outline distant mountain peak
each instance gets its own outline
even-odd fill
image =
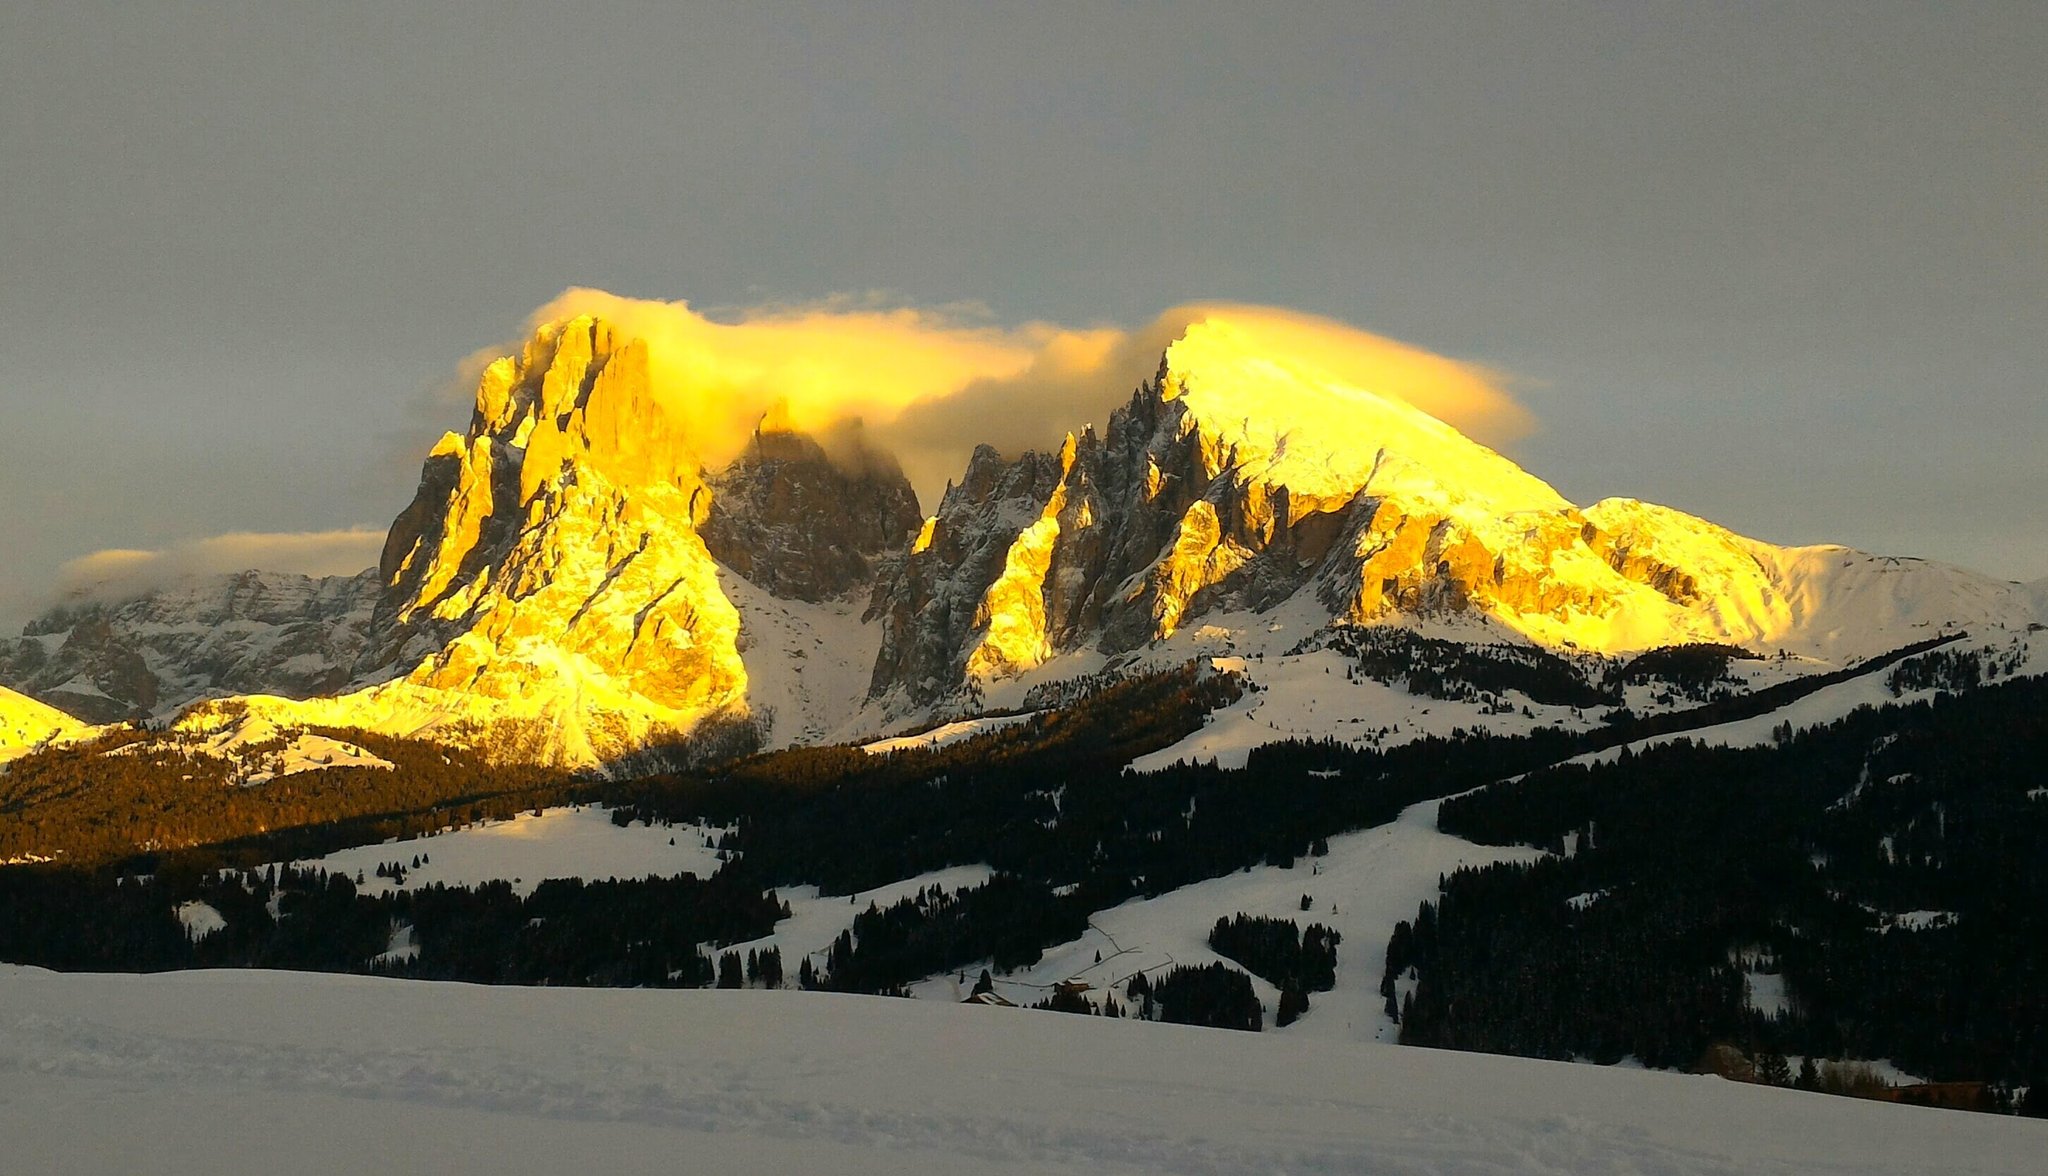
[[[709,718],[743,721],[769,740],[820,739],[966,707],[999,691],[1252,645],[1274,657],[1328,627],[1397,624],[1609,655],[1695,641],[1784,649],[1825,660],[1861,657],[1961,625],[2023,626],[2048,608],[2048,585],[2005,585],[1942,565],[1756,542],[1672,509],[1616,498],[1580,509],[1539,478],[1370,379],[1371,366],[1285,348],[1220,311],[1188,325],[1104,428],[1067,433],[1057,451],[1008,457],[982,444],[926,519],[893,458],[863,448],[857,429],[809,436],[774,406],[747,422],[707,384],[600,317],[551,321],[480,374],[468,426],[432,446],[413,500],[391,525],[378,570],[335,598],[334,639],[280,659],[243,658],[241,677],[207,676],[196,644],[142,647],[91,617],[0,648],[0,679],[117,719],[220,693],[343,693],[300,701],[258,696],[190,717],[194,729],[229,718],[431,735],[515,759],[594,767],[687,737]],[[161,632],[204,628],[196,617],[159,619]]]

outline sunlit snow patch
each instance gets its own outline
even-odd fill
[[[686,873],[709,878],[722,864],[714,845],[725,830],[696,825],[615,825],[610,810],[585,805],[520,814],[511,820],[483,823],[444,833],[353,848],[294,864],[362,878],[359,888],[370,895],[431,885],[472,886],[493,880],[511,881],[516,892],[528,895],[541,880],[552,878],[614,879],[671,877]],[[395,863],[404,868],[402,879],[377,875],[377,868]]]
[[[901,751],[929,749],[945,746],[979,735],[1011,727],[1036,717],[1037,712],[959,720],[916,734],[886,739],[862,745],[862,750],[875,755]]]
[[[213,906],[201,901],[186,901],[175,908],[175,913],[185,930],[187,937],[195,942],[228,926],[225,919]]]

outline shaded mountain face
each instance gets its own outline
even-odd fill
[[[468,427],[437,442],[372,574],[336,582],[256,576],[212,589],[55,613],[0,649],[0,680],[98,720],[168,711],[218,693],[327,697],[252,700],[241,712],[268,723],[357,727],[462,743],[508,759],[591,767],[685,738],[709,719],[743,721],[771,741],[832,739],[951,709],[1012,680],[1049,681],[1137,661],[1201,657],[1200,633],[1254,634],[1271,657],[1323,626],[1398,623],[1465,638],[1614,654],[1697,641],[1794,651],[1828,661],[1864,656],[1961,625],[2022,626],[2040,616],[2036,590],[1917,561],[1757,543],[1671,509],[1618,498],[1581,509],[1507,459],[1408,405],[1341,382],[1306,360],[1263,352],[1224,317],[1192,324],[1103,430],[1070,435],[1059,451],[1008,458],[983,446],[922,522],[910,486],[888,458],[849,459],[800,434],[764,427],[732,462],[706,470],[677,390],[663,387],[646,342],[587,316],[548,324],[481,374]],[[233,716],[202,705],[189,723],[210,731]]]
[[[895,463],[878,455],[862,455],[853,470],[834,463],[816,441],[796,431],[757,431],[746,449],[730,466],[708,479],[712,492],[709,512],[699,531],[715,560],[776,597],[811,602],[837,598],[871,581],[876,559],[896,553],[917,529],[920,517],[914,491]]]
[[[126,600],[73,602],[54,608],[29,623],[19,639],[0,639],[0,682],[94,724],[166,714],[204,697],[258,693],[300,698],[333,692],[350,682],[351,668],[364,647],[380,588],[374,575],[314,578],[283,573],[247,572],[181,580]]]

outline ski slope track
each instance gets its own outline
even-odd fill
[[[1678,1075],[878,998],[766,992],[512,989],[262,972],[68,976],[0,968],[0,1128],[11,1171],[359,1173],[369,1166],[447,1173],[663,1172],[1236,1173],[2037,1173],[2048,1124],[1874,1103]]]

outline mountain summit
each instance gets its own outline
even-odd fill
[[[1313,366],[1247,348],[1247,337],[1225,319],[1195,323],[1167,349],[1159,373],[1112,416],[1106,434],[1070,435],[1061,451],[1007,461],[985,448],[946,495],[893,583],[875,597],[885,628],[873,689],[930,703],[966,678],[1004,677],[1085,648],[1113,656],[1166,640],[1210,613],[1261,613],[1296,599],[1333,624],[1446,624],[1468,636],[1614,654],[1691,641],[1783,648],[1822,658],[1856,657],[1911,640],[1910,631],[1944,623],[2004,623],[2025,610],[2009,586],[1938,564],[1874,557],[1838,547],[1782,548],[1746,539],[1678,511],[1618,498],[1581,510],[1514,463],[1406,404],[1338,381]]]
[[[1306,355],[1283,354],[1219,311],[1188,325],[1104,430],[1069,434],[1058,451],[1008,457],[982,446],[926,519],[893,459],[765,420],[740,452],[709,468],[683,396],[647,341],[591,315],[550,322],[482,372],[467,429],[444,435],[427,456],[415,498],[393,523],[373,580],[293,589],[348,618],[346,636],[323,643],[296,629],[273,673],[259,657],[207,677],[178,662],[178,642],[147,644],[150,679],[252,696],[201,706],[186,722],[217,727],[227,706],[274,723],[364,728],[476,745],[508,759],[597,767],[702,731],[707,721],[742,723],[773,745],[833,738],[1025,698],[1029,688],[1091,673],[1204,656],[1279,657],[1330,627],[1399,624],[1467,641],[1521,643],[1609,656],[1681,643],[1717,642],[1837,664],[1961,626],[2022,628],[2039,614],[2033,591],[1944,566],[1829,547],[1776,548],[1669,509],[1618,498],[1579,508],[1511,461],[1407,403],[1346,382]],[[110,705],[150,710],[155,694],[106,649],[129,650],[168,619],[134,608],[133,632],[105,628],[122,610],[37,623],[64,640],[14,649],[7,679],[61,705],[89,679]]]

